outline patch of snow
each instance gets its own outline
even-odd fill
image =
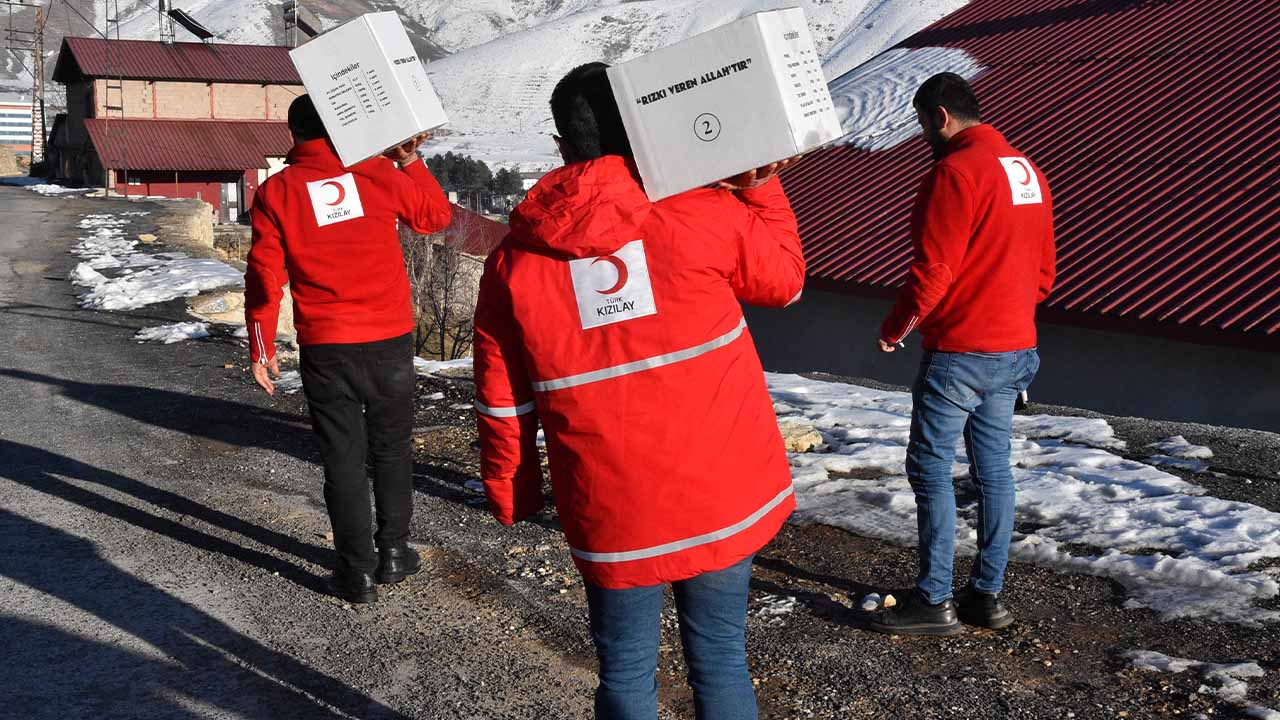
[[[48,184],[38,184],[26,185],[27,189],[43,196],[80,195],[92,191],[92,188],[70,188],[58,185]]]
[[[1193,473],[1201,473],[1208,469],[1208,465],[1200,460],[1166,456],[1164,455],[1159,455],[1146,458],[1146,462],[1159,466],[1175,468],[1187,471]]]
[[[466,368],[472,368],[472,358],[466,358],[448,361],[429,361],[419,357],[414,357],[414,364],[418,374],[424,376],[432,376],[451,369]]]
[[[75,284],[92,288],[100,285],[108,281],[106,277],[93,268],[92,262],[82,262],[77,265],[68,276],[71,281]]]
[[[247,339],[249,336],[246,325],[239,325],[232,334],[233,337],[238,338]]]
[[[831,81],[829,87],[846,136],[841,141],[864,150],[881,150],[894,147],[921,133],[912,101],[920,85],[931,76],[948,70],[971,80],[980,74],[984,67],[963,49],[941,47],[931,48],[894,48]]]
[[[217,260],[189,258],[169,261],[133,274],[108,280],[94,287],[80,298],[81,305],[87,308],[106,310],[131,310],[184,297],[191,297],[207,290],[243,286],[243,273],[235,268]]]
[[[280,379],[274,381],[277,390],[281,391],[287,394],[295,394],[303,389],[303,385],[299,370],[289,370],[281,373]]]
[[[1130,590],[1129,607],[1150,607],[1165,618],[1202,617],[1244,623],[1280,620],[1280,613],[1259,608],[1254,603],[1280,595],[1280,585],[1270,574],[1247,570],[1256,561],[1280,556],[1280,515],[1254,505],[1206,497],[1204,489],[1146,464],[1127,460],[1109,450],[1123,447],[1105,421],[1095,419],[1016,416],[1012,446],[1019,523],[1037,529],[1014,539],[1011,558],[1064,571],[1112,578]],[[911,408],[911,395],[769,373],[768,382],[780,421],[799,419],[818,428],[832,452],[791,455],[798,506],[795,522],[831,524],[868,537],[914,546],[917,542],[915,497],[904,472]],[[963,554],[975,553],[976,499],[961,502],[956,544]],[[953,472],[971,499],[975,495],[961,446]],[[1096,554],[1078,555],[1061,549],[1066,544],[1096,549]]]
[[[172,252],[148,254],[136,252],[139,241],[125,236],[125,229],[134,218],[150,215],[146,210],[129,212],[89,214],[83,217],[78,226],[88,232],[71,250],[72,254],[85,259],[72,273],[72,281],[91,288],[79,298],[82,306],[101,310],[132,310],[151,304],[197,295],[201,292],[222,287],[243,287],[243,273],[231,266],[212,259],[193,259],[182,253]],[[96,270],[125,268],[117,277],[106,277]]]
[[[1192,444],[1182,435],[1170,437],[1147,446],[1164,455],[1177,458],[1206,460],[1215,457],[1213,452],[1209,447]]]
[[[766,619],[766,625],[779,625],[785,622],[784,616],[791,614],[799,607],[799,600],[793,596],[770,594],[760,596],[757,606],[751,611],[753,616]]]
[[[438,392],[426,396],[425,399],[429,401],[437,401],[445,399],[445,394],[442,392]]]
[[[1242,710],[1246,716],[1258,720],[1280,720],[1280,712],[1269,708],[1255,705],[1249,705]]]
[[[210,336],[209,324],[201,322],[185,322],[161,326],[145,328],[139,331],[135,336],[135,340],[142,342],[160,342],[166,344],[173,344],[181,341],[205,338]]]
[[[1124,653],[1122,657],[1128,660],[1131,666],[1141,670],[1179,674],[1188,670],[1196,670],[1209,682],[1214,683],[1215,687],[1202,687],[1201,690],[1216,695],[1226,701],[1237,704],[1247,704],[1248,684],[1243,680],[1265,676],[1265,672],[1261,666],[1255,662],[1218,664],[1168,656],[1154,651],[1144,650],[1135,650]]]

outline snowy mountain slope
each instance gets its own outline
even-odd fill
[[[448,135],[437,140],[438,149],[462,152],[503,164],[546,166],[556,163],[548,101],[554,83],[573,67],[589,61],[621,62],[762,10],[799,5],[804,8],[820,52],[826,59],[829,78],[840,75],[964,4],[964,0],[937,0],[930,2],[893,0],[668,0],[664,2],[577,2],[558,4],[559,14],[540,24],[455,53],[428,65],[428,71],[453,120]],[[457,22],[477,22],[477,16],[466,16]],[[491,0],[490,5],[512,5]]]
[[[804,7],[829,79],[840,78],[914,32],[964,5],[967,0],[402,0],[310,0],[304,3],[330,27],[363,12],[397,9],[413,37],[453,121],[434,149],[466,152],[496,164],[547,167],[558,162],[550,136],[552,131],[547,101],[555,82],[573,66],[591,61],[621,62],[759,11],[797,5]],[[216,34],[219,42],[264,44],[285,42],[279,2],[272,0],[176,0],[175,5],[188,11]],[[911,61],[911,72],[895,66],[896,87],[869,87],[867,74],[843,79],[841,109],[850,121],[871,114],[870,124],[856,128],[858,136],[882,137],[886,127],[902,130],[906,121],[888,107],[889,99],[900,105],[901,83],[915,81],[922,67],[951,69],[951,58],[937,56],[926,63]],[[51,75],[62,36],[99,34],[105,24],[101,3],[91,0],[55,2],[47,32],[48,71]],[[121,36],[129,38],[157,38],[158,18],[151,0],[120,0]],[[30,89],[30,80],[13,57],[0,58],[0,89]],[[55,112],[60,104],[57,85],[50,85],[50,108]],[[191,39],[179,28],[178,40]]]

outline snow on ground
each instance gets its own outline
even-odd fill
[[[765,594],[758,599],[750,613],[755,617],[765,618],[768,625],[780,625],[785,623],[785,616],[794,612],[801,605],[797,597],[786,595]]]
[[[1276,570],[1249,570],[1255,563],[1280,556],[1280,515],[1258,506],[1208,496],[1202,488],[1152,466],[1116,455],[1126,447],[1104,419],[1039,416],[1016,416],[1012,444],[1019,530],[1011,550],[1012,559],[1069,572],[1113,579],[1129,592],[1128,608],[1150,607],[1164,619],[1196,617],[1246,624],[1280,621],[1280,612],[1259,608],[1256,603],[1280,595]],[[812,452],[791,455],[798,507],[792,522],[829,524],[863,536],[911,546],[917,543],[915,498],[904,473],[912,401],[910,394],[807,379],[798,375],[766,374],[779,422],[809,424],[821,434],[826,445]],[[969,556],[975,552],[976,490],[967,478],[966,460],[961,446],[953,472],[960,485],[958,551]],[[968,570],[963,559],[956,564],[959,576]],[[430,375],[429,363],[419,362],[420,371]],[[450,367],[464,366],[470,361],[455,361]]]
[[[1208,468],[1207,460],[1212,459],[1214,455],[1210,448],[1193,444],[1188,441],[1182,436],[1174,436],[1146,446],[1158,452],[1146,461],[1153,464],[1179,468],[1195,473],[1202,472]]]
[[[188,340],[210,337],[209,324],[202,322],[183,322],[168,325],[145,328],[137,332],[134,339],[140,342],[160,342],[166,344],[172,344]]]
[[[921,133],[911,101],[919,86],[932,75],[946,71],[954,72],[970,80],[976,78],[983,69],[979,62],[962,49],[937,47],[913,49],[901,48],[892,49],[828,83],[845,135],[842,141],[864,150],[889,149]]]
[[[1129,607],[1149,607],[1165,618],[1200,617],[1247,624],[1280,621],[1280,613],[1256,607],[1256,602],[1280,595],[1275,571],[1250,571],[1253,564],[1280,556],[1280,515],[1257,506],[1210,497],[1202,488],[1151,466],[1115,454],[1126,449],[1106,420],[1045,416],[1016,416],[1013,449],[1020,532],[1011,549],[1013,559],[1059,570],[1114,579],[1130,592]],[[807,424],[821,433],[826,447],[791,457],[799,507],[794,522],[828,524],[865,536],[911,546],[916,544],[915,498],[903,471],[910,424],[911,398],[908,393],[874,390],[854,385],[816,381],[794,375],[768,374],[768,381],[780,422]],[[961,554],[974,553],[976,499],[961,447],[954,470],[961,492],[957,540]],[[419,361],[420,373],[436,373],[427,361]],[[470,362],[466,360],[443,364],[452,369]]]
[[[1280,556],[1280,515],[1257,506],[1205,496],[1204,489],[1155,468],[1112,453],[1123,446],[1103,419],[1015,417],[1013,455],[1018,493],[1017,518],[1023,533],[1016,537],[1010,554],[1015,560],[1114,579],[1130,591],[1129,607],[1149,607],[1167,619],[1199,616],[1244,623],[1280,620],[1280,613],[1255,607],[1255,602],[1280,594],[1276,576],[1248,568],[1256,562]],[[791,455],[799,508],[794,520],[834,525],[861,535],[908,545],[916,545],[915,498],[903,471],[910,423],[911,395],[810,380],[797,375],[768,375],[780,421],[809,423],[823,435],[828,451]],[[974,554],[976,497],[961,447],[954,470],[962,492],[957,539],[961,553]],[[958,574],[968,569],[958,562]]]
[[[280,378],[274,381],[276,389],[288,394],[295,394],[303,389],[302,379],[299,371],[292,370],[282,372]]]
[[[414,357],[414,363],[417,374],[424,376],[436,375],[452,369],[468,369],[472,367],[472,358],[464,358],[459,360],[443,361],[429,361],[419,357]]]
[[[1248,683],[1244,680],[1266,676],[1265,670],[1256,662],[1218,664],[1168,656],[1154,651],[1144,650],[1132,650],[1121,655],[1135,668],[1148,671],[1178,674],[1191,670],[1197,671],[1211,686],[1201,687],[1202,691],[1210,692],[1228,702],[1245,706],[1245,713],[1251,717],[1268,719],[1275,718],[1280,719],[1280,713],[1263,707],[1249,704],[1247,700]]]
[[[42,183],[25,186],[31,191],[46,197],[66,195],[81,195],[91,191],[91,188],[70,188],[62,186]]]
[[[160,253],[150,254],[137,252],[138,240],[128,237],[125,232],[131,218],[149,215],[144,210],[120,213],[93,214],[83,217],[78,227],[87,232],[71,250],[72,254],[85,259],[70,274],[71,281],[90,289],[79,297],[82,307],[104,310],[130,310],[183,297],[192,297],[204,291],[224,287],[243,287],[243,273],[230,265],[211,259],[191,258],[182,253]],[[112,278],[102,274],[100,270],[125,268]]]

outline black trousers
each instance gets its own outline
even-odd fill
[[[412,511],[412,430],[414,415],[415,374],[411,334],[389,340],[356,344],[303,345],[300,370],[314,430],[319,440],[325,474],[324,495],[333,530],[334,544],[342,564],[357,570],[374,571],[378,562],[373,546],[386,547],[407,541]],[[366,464],[372,465],[377,528],[373,529]]]

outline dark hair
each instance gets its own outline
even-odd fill
[[[303,141],[328,138],[329,135],[309,95],[303,94],[295,99],[291,104],[288,113],[288,126],[292,134],[299,140]]]
[[[931,115],[939,108],[945,108],[950,115],[962,121],[975,122],[982,122],[979,101],[970,84],[962,77],[954,73],[944,72],[931,77],[922,84],[914,97],[913,104],[917,109]]]
[[[619,155],[631,157],[633,153],[606,72],[608,65],[597,62],[583,65],[573,69],[560,80],[553,91],[550,104],[557,131],[568,162],[578,162],[596,159],[605,155]]]

